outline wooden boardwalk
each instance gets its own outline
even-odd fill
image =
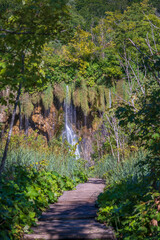
[[[24,239],[29,240],[41,240],[64,239],[98,239],[103,239],[110,240],[116,239],[113,232],[111,228],[107,228],[102,224],[95,221],[96,213],[97,210],[95,206],[95,202],[98,196],[103,190],[105,186],[103,180],[99,179],[92,179],[94,178],[88,180],[88,182],[83,184],[79,184],[75,190],[70,191],[66,191],[59,199],[57,203],[51,205],[48,211],[43,213],[37,224],[37,227],[32,228],[34,232],[33,234],[25,235]]]

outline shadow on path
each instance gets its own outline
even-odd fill
[[[25,235],[24,239],[37,240],[67,239],[104,239],[108,240],[115,239],[114,233],[111,228],[107,228],[106,226],[95,221],[96,213],[97,210],[95,206],[95,202],[98,196],[103,190],[105,186],[104,181],[100,179],[89,179],[88,183],[80,184],[77,186],[76,190],[64,192],[64,193],[59,199],[57,203],[50,205],[49,210],[43,213],[38,222],[36,227],[32,228],[34,234]]]

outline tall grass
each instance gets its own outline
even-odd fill
[[[84,162],[80,160],[76,160],[74,156],[70,156],[69,154],[65,155],[60,154],[56,155],[52,153],[42,153],[38,151],[28,148],[20,147],[20,148],[10,151],[8,154],[5,166],[5,172],[12,171],[14,171],[15,166],[23,166],[28,167],[32,166],[37,170],[44,165],[46,170],[49,171],[55,171],[59,173],[61,175],[67,176],[72,178],[76,177],[76,172],[83,171],[84,173],[85,169]]]
[[[140,162],[145,161],[146,153],[142,151],[135,153],[124,161],[118,164],[116,159],[110,156],[102,158],[101,160],[97,162],[91,167],[87,167],[86,161],[81,159],[82,160],[76,160],[75,157],[69,154],[65,154],[60,151],[59,154],[56,154],[52,151],[42,151],[38,147],[37,149],[30,147],[21,146],[17,148],[13,148],[9,151],[5,166],[6,173],[9,170],[14,171],[14,167],[18,165],[21,166],[27,166],[25,167],[33,166],[37,169],[44,164],[47,171],[55,171],[62,175],[72,178],[76,177],[76,172],[82,172],[86,174],[90,177],[105,178],[107,184],[111,184],[119,181],[128,177],[137,178],[144,176],[148,173],[147,167],[140,167]]]
[[[148,172],[147,166],[142,168],[140,166],[140,162],[145,161],[146,155],[146,153],[140,151],[130,157],[124,161],[120,163],[117,163],[117,159],[114,158],[110,156],[103,159],[98,162],[93,166],[90,168],[90,172],[89,175],[92,176],[106,179],[107,184],[111,184],[115,182],[117,182],[123,179],[130,177],[134,178],[138,178],[142,176],[145,176]]]

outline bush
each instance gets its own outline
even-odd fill
[[[154,189],[151,185],[151,179],[150,175],[146,175],[146,176],[134,174],[126,176],[124,172],[124,179],[123,177],[117,181],[112,181],[112,183],[106,187],[105,192],[101,194],[98,199],[98,204],[100,208],[97,219],[107,225],[112,226],[116,230],[118,239],[131,240],[156,239],[156,240],[160,238],[160,194],[158,190]],[[123,174],[120,175],[123,176]]]
[[[0,224],[0,238],[7,239],[21,239],[22,235],[24,231],[28,231],[29,227],[35,223],[36,219],[41,213],[46,208],[49,206],[49,203],[53,203],[57,201],[58,197],[61,195],[64,190],[70,190],[74,188],[75,182],[67,177],[61,176],[55,172],[48,172],[43,169],[39,171],[32,167],[27,167],[17,166],[14,168],[14,172],[8,172],[8,176],[3,177],[0,183],[1,186],[0,191]]]

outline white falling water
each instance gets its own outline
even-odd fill
[[[111,108],[112,104],[112,98],[111,93],[111,89],[109,89],[109,108]]]
[[[69,104],[69,89],[67,85],[66,87],[66,98],[64,108],[65,106],[65,131],[63,133],[63,138],[67,138],[66,139],[71,146],[75,146],[75,144],[77,144],[78,140],[78,139],[76,135],[73,130],[72,126],[73,120],[75,113],[73,109],[73,108],[72,104]],[[80,154],[79,145],[77,145],[76,150],[75,153],[76,159],[79,159],[80,158]]]

